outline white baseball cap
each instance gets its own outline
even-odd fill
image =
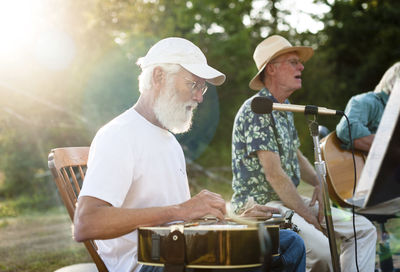
[[[214,85],[222,85],[227,77],[222,73],[208,65],[206,57],[196,45],[186,39],[175,37],[170,37],[161,40],[151,47],[145,56],[139,59],[137,63],[143,69],[151,65],[165,63],[174,64],[178,64],[193,74],[201,78]]]

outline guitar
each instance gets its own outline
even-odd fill
[[[141,227],[138,231],[138,260],[141,264],[157,266],[163,266],[168,263],[183,264],[189,268],[244,268],[261,266],[261,252],[258,233],[258,228],[231,222],[226,222],[222,223],[217,221],[211,222],[198,222],[184,223],[176,225],[155,227]],[[272,247],[271,251],[273,255],[277,255],[279,251],[279,225],[266,225],[270,238]]]
[[[327,172],[326,179],[328,186],[329,193],[331,200],[343,207],[351,207],[351,203],[346,200],[353,196],[354,180],[354,168],[352,155],[351,151],[341,148],[341,142],[338,138],[335,131],[334,131],[321,140],[320,144],[322,157],[325,162]],[[354,152],[356,162],[357,182],[360,176],[366,160],[366,157],[363,152],[359,151]]]

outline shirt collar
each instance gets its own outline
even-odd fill
[[[386,105],[389,98],[389,96],[386,92],[382,91],[380,92],[375,93],[378,98],[382,101],[384,105]]]
[[[271,98],[271,100],[275,103],[280,103],[270,92],[267,88],[264,88],[260,90],[258,94],[259,96],[263,96]],[[289,100],[287,98],[284,102],[284,104],[290,104]]]

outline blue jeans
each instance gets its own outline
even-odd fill
[[[280,255],[273,257],[271,271],[275,272],[279,271],[292,272],[304,272],[306,265],[306,256],[304,243],[301,237],[294,232],[290,230],[280,230]],[[262,267],[255,267],[257,268],[237,269],[208,269],[203,271],[218,272],[262,272]],[[143,266],[139,272],[164,272],[164,267],[147,266]],[[192,272],[194,269],[186,269],[187,272]]]
[[[306,267],[306,255],[305,246],[302,238],[296,233],[290,230],[280,230],[280,256],[273,259],[272,264],[274,267],[274,262],[278,262],[280,257],[283,264],[283,269],[279,270],[272,269],[275,271],[300,272],[304,272]]]

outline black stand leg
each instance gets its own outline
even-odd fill
[[[380,223],[381,231],[381,240],[379,243],[379,257],[380,267],[382,271],[383,272],[390,272],[394,271],[393,261],[389,243],[389,233],[386,231],[384,223]]]

